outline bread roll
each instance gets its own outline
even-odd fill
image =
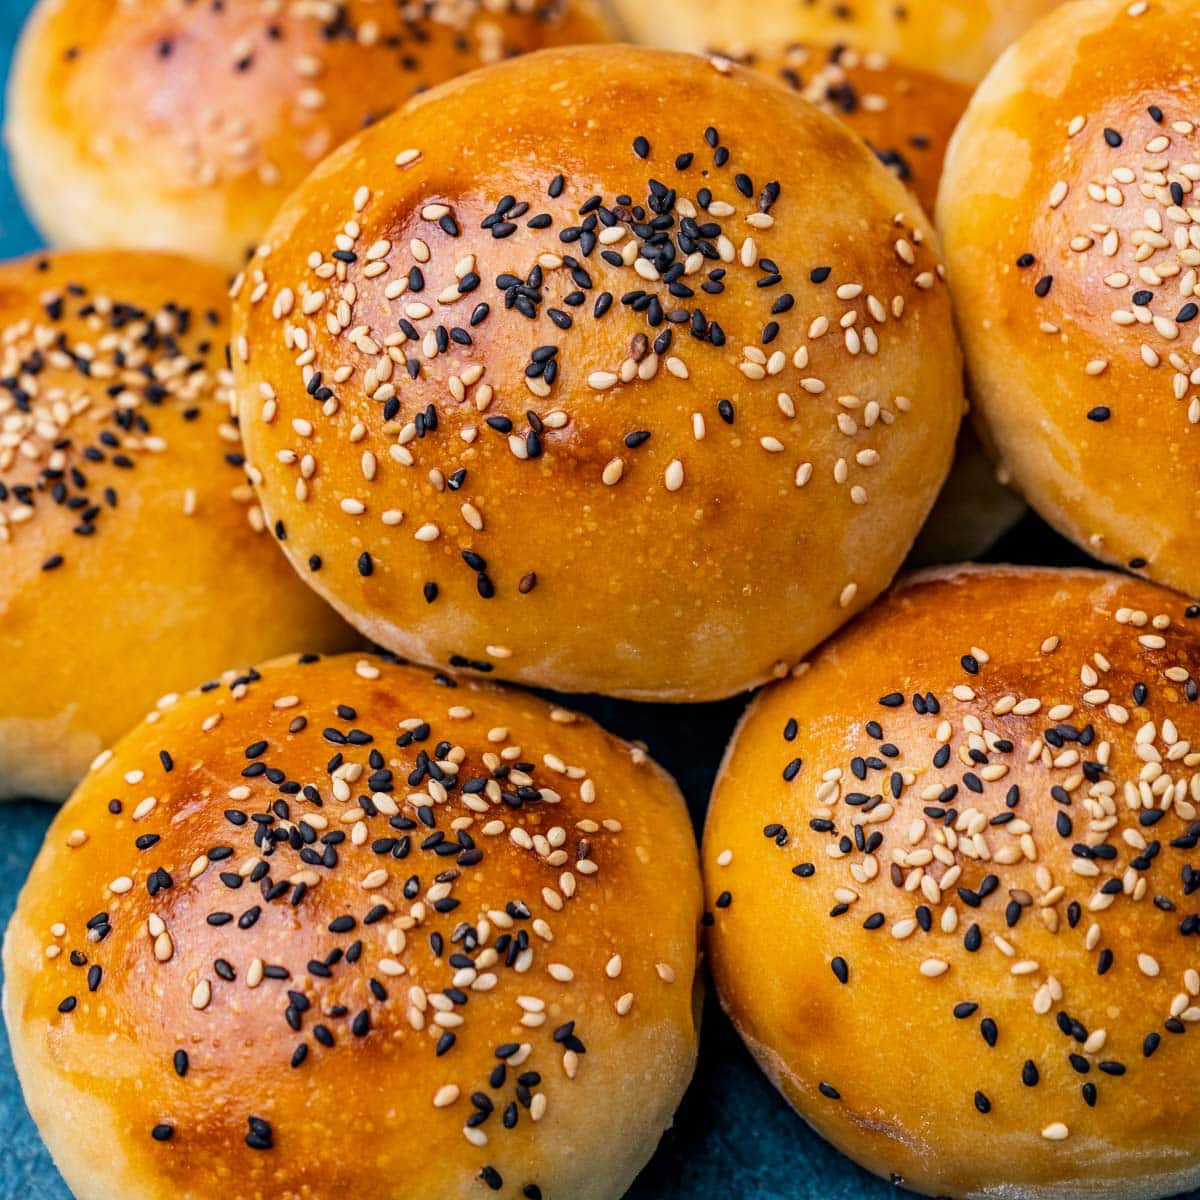
[[[978,82],[998,55],[1038,17],[1058,6],[1061,0],[793,0],[612,0],[628,33],[637,40],[674,49],[695,50],[727,49],[737,52],[765,44],[784,44],[794,41],[833,45],[847,42],[889,55],[910,66],[930,70],[970,85]]]
[[[772,42],[730,55],[740,63],[758,69],[832,115],[840,117],[868,143],[882,162],[913,190],[927,213],[933,212],[945,149],[971,95],[968,87],[951,79],[894,63],[881,53],[857,50],[841,44],[826,48],[813,44]]]
[[[4,1010],[25,1098],[76,1200],[394,1197],[422,1200],[502,1196],[616,1200],[649,1156],[690,1079],[696,1052],[695,976],[700,908],[698,856],[684,802],[670,778],[644,755],[584,719],[531,696],[350,655],[283,659],[215,690],[193,692],[132,733],[86,778],[53,825],[6,933]]]
[[[243,469],[240,441],[229,411],[227,283],[220,271],[172,256],[101,252],[38,256],[0,266],[0,797],[35,795],[62,800],[93,757],[168,694],[232,667],[297,648],[341,648],[355,644],[352,632],[296,579],[266,530]]]
[[[939,207],[976,411],[1014,484],[1050,523],[1093,555],[1194,595],[1200,592],[1200,341],[1196,322],[1200,233],[1193,190],[1198,177],[1194,105],[1200,98],[1194,67],[1200,48],[1197,6],[1186,0],[1131,4],[1122,0],[1088,0],[1070,5],[1037,26],[996,66],[971,105],[949,154]]]
[[[713,969],[723,1005],[773,1082],[816,1130],[864,1166],[904,1187],[933,1196],[1090,1200],[1098,1196],[1136,1200],[1183,1192],[1200,1184],[1200,1041],[1192,1030],[1200,1017],[1193,849],[1200,834],[1200,606],[1140,581],[1108,573],[1004,568],[950,568],[912,578],[817,654],[805,674],[764,691],[747,715],[725,759],[709,814],[703,853]]]
[[[285,197],[328,151],[414,94],[461,72],[540,46],[603,39],[610,28],[592,0],[451,0],[420,4],[360,0],[39,0],[22,37],[10,79],[7,139],[19,188],[37,224],[53,243],[66,246],[131,246],[187,252],[237,269]]]
[[[234,362],[247,451],[266,511],[288,531],[285,546],[299,572],[373,640],[418,662],[473,668],[535,685],[648,699],[699,700],[734,694],[786,668],[882,590],[903,559],[945,476],[962,407],[961,368],[933,236],[910,195],[842,125],[729,62],[629,48],[584,47],[534,54],[443,85],[361,135],[327,160],[284,206],[238,289]]]

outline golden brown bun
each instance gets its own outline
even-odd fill
[[[907,192],[844,127],[751,72],[722,61],[628,47],[545,51],[447,83],[361,135],[327,160],[286,204],[239,288],[234,360],[247,449],[266,510],[287,528],[286,547],[299,571],[368,636],[406,657],[433,664],[474,665],[526,683],[639,698],[698,700],[733,694],[785,668],[874,597],[894,575],[945,476],[962,407],[960,362],[930,228]]]
[[[615,9],[630,35],[640,41],[676,49],[695,50],[727,49],[738,53],[746,47],[801,41],[829,45],[847,42],[888,54],[898,61],[971,84],[977,83],[997,56],[1037,18],[1062,3],[1058,0],[797,0],[613,0]]]
[[[959,567],[913,577],[817,654],[805,675],[766,690],[751,708],[729,749],[710,808],[703,849],[707,905],[716,914],[708,945],[722,1002],[770,1077],[815,1130],[866,1167],[921,1193],[962,1197],[1135,1200],[1183,1192],[1200,1183],[1200,1043],[1190,1030],[1200,1017],[1194,848],[1200,838],[1200,606],[1137,579],[1099,572]]]
[[[608,38],[608,26],[592,0],[440,0],[435,4],[403,4],[378,0],[221,0],[40,0],[22,37],[10,84],[7,138],[22,195],[48,239],[63,246],[135,246],[184,252],[239,267],[283,200],[317,162],[348,137],[422,90],[464,71],[542,46]]]
[[[949,153],[938,206],[977,414],[1015,484],[1047,520],[1098,558],[1128,566],[1180,590],[1200,595],[1200,328],[1196,323],[1200,240],[1193,189],[1199,136],[1192,122],[1200,91],[1194,71],[1200,44],[1197,6],[1189,0],[1156,0],[1144,9],[1122,0],[1083,0],[1042,22],[1002,59],[974,99]]]
[[[297,1200],[478,1198],[495,1185],[506,1197],[618,1198],[653,1151],[692,1073],[696,1049],[695,978],[700,907],[697,853],[688,815],[674,782],[642,753],[582,718],[528,695],[350,655],[314,662],[281,659],[238,683],[184,696],[155,723],[137,727],[82,784],[52,826],[6,934],[4,1010],[26,1101],[77,1199]]]
[[[336,649],[354,645],[353,633],[296,579],[268,533],[241,464],[241,446],[230,412],[226,278],[216,269],[171,256],[98,252],[38,256],[0,266],[0,797],[28,794],[64,799],[94,756],[154,707],[159,698],[230,668],[297,648]]]
[[[913,189],[927,214],[933,211],[945,150],[970,97],[970,89],[954,80],[892,62],[884,54],[838,45],[827,48],[812,44],[773,42],[731,56],[742,64],[760,70],[830,114],[841,118],[870,145],[882,162]]]

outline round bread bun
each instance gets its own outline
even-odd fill
[[[787,44],[777,43],[728,55],[743,65],[757,69],[834,116],[840,117],[868,143],[882,162],[911,188],[928,214],[934,210],[943,159],[949,141],[971,95],[964,84],[924,71],[899,65],[876,51],[863,52],[842,44],[827,47],[795,42]]]
[[[1162,0],[1132,5],[1122,0],[1083,0],[1044,20],[1004,57],[976,95],[949,151],[938,210],[967,358],[973,406],[1008,475],[1043,517],[1091,554],[1194,595],[1200,594],[1200,291],[1200,230],[1194,196],[1200,135],[1192,120],[1200,92],[1193,67],[1200,50],[1199,10],[1188,0]]]
[[[616,1200],[651,1154],[691,1077],[697,1048],[696,971],[701,889],[695,842],[679,789],[647,756],[584,719],[533,696],[352,655],[282,659],[214,690],[193,692],[130,734],[87,777],[54,822],[6,933],[4,1012],[25,1099],[76,1200],[389,1197],[430,1200],[503,1196]]]
[[[161,697],[224,670],[298,648],[337,649],[355,645],[354,633],[297,579],[267,531],[242,465],[241,443],[229,407],[227,278],[216,269],[177,257],[142,253],[83,252],[36,256],[0,267],[0,797],[35,795],[61,801],[83,774],[91,759],[155,706]]]
[[[265,509],[287,530],[286,548],[298,570],[372,640],[414,661],[476,669],[555,689],[679,701],[726,697],[784,670],[886,587],[924,520],[948,468],[962,408],[961,366],[932,231],[908,192],[844,126],[731,62],[626,47],[543,51],[453,81],[418,98],[332,155],[287,202],[237,289],[234,366],[247,452]]]
[[[6,134],[15,176],[26,205],[50,242],[65,246],[129,246],[185,252],[235,269],[242,264],[283,200],[318,161],[348,137],[406,101],[410,96],[461,72],[542,46],[608,38],[609,24],[592,0],[464,0],[420,5],[374,0],[203,0],[39,0],[21,38],[10,80]]]
[[[1103,572],[959,567],[914,576],[818,653],[804,674],[766,690],[753,704],[731,745],[715,789],[704,840],[706,902],[715,919],[707,943],[722,1004],[774,1084],[818,1132],[868,1169],[928,1196],[1060,1200],[1161,1198],[1200,1185],[1200,1041],[1186,1032],[1200,1019],[1193,850],[1200,838],[1200,606],[1142,581]]]
[[[723,49],[738,53],[766,45],[782,45],[793,41],[832,45],[848,43],[886,54],[907,65],[932,71],[967,84],[976,84],[1003,50],[1033,22],[1064,0],[884,0],[678,0],[611,0],[628,33],[638,41],[676,49],[700,51]]]

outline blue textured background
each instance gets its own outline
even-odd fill
[[[870,1200],[897,1194],[897,1190],[863,1171],[821,1142],[791,1111],[760,1074],[711,998],[704,1024],[700,1067],[674,1125],[627,1200],[691,1200],[702,1197],[726,1200]],[[584,708],[617,734],[646,741],[655,757],[674,773],[684,790],[699,828],[715,768],[744,701],[672,709],[574,697],[568,703]],[[0,1131],[7,1143],[0,1151],[0,1200],[71,1200],[24,1107],[12,1065],[6,1033],[0,1026]],[[34,802],[0,806],[0,927],[5,925],[54,809]],[[1030,517],[990,557],[997,559],[1061,564],[1086,560]],[[4,157],[0,155],[0,259],[34,250],[40,244],[17,200]],[[0,47],[5,75],[19,27],[33,0],[0,0]]]

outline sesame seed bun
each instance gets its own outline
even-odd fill
[[[128,735],[83,782],[52,826],[6,934],[4,1012],[26,1101],[77,1200],[238,1197],[242,1200],[329,1200],[350,1195],[437,1200],[485,1195],[616,1200],[651,1154],[693,1072],[700,882],[693,830],[677,787],[647,756],[582,718],[528,695],[351,655],[320,660],[282,659],[212,691],[195,691]]]
[[[431,4],[378,3],[373,0],[225,0],[221,3],[181,3],[177,0],[39,0],[21,38],[10,78],[6,135],[15,175],[26,204],[48,240],[62,246],[130,246],[186,252],[237,269],[283,200],[320,159],[353,134],[418,92],[461,72],[542,46],[606,39],[610,28],[594,0],[453,0]]]
[[[357,642],[353,632],[298,581],[273,543],[246,477],[238,432],[229,408],[227,276],[213,268],[172,256],[141,253],[83,252],[33,257],[0,265],[0,696],[0,797],[35,795],[61,801],[94,757],[167,695],[227,669],[291,650],[348,648]]]
[[[1093,555],[1194,595],[1200,593],[1200,292],[1200,231],[1194,199],[1197,147],[1195,65],[1200,48],[1196,5],[1185,0],[1081,0],[1038,24],[1001,60],[975,97],[948,153],[938,212],[967,356],[974,410],[1013,482],[1045,519]]]
[[[724,61],[628,47],[544,51],[449,82],[331,155],[288,202],[237,288],[234,362],[246,449],[265,509],[288,530],[285,548],[304,577],[376,642],[419,662],[463,666],[554,689],[681,701],[728,696],[785,669],[887,586],[945,479],[962,408],[961,367],[932,231],[908,192],[845,127],[752,72]]]
[[[850,43],[889,55],[898,61],[970,84],[977,83],[1000,53],[1038,17],[1056,7],[1062,0],[893,0],[695,0],[612,0],[615,10],[634,39],[675,49],[706,51],[723,48],[735,52],[767,43],[810,42],[827,45]]]
[[[1183,1192],[1200,1184],[1200,1048],[1191,1029],[1200,1018],[1193,852],[1200,837],[1200,606],[1139,580],[1102,572],[959,567],[914,576],[816,654],[804,674],[762,692],[732,741],[710,806],[702,857],[712,926],[707,944],[722,1003],[772,1081],[815,1129],[864,1166],[916,1192],[940,1196],[1135,1200]]]

